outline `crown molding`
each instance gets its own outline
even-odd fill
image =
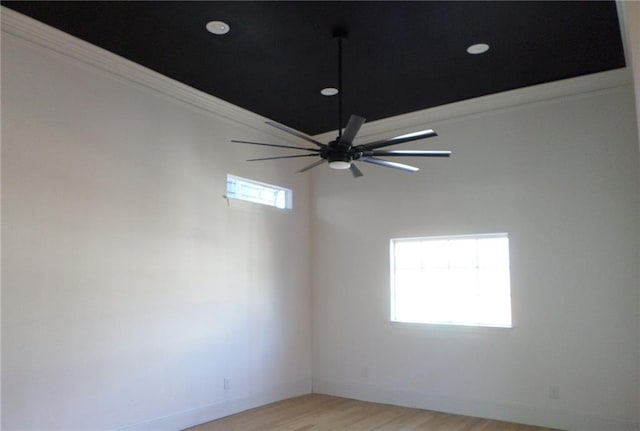
[[[278,131],[264,124],[266,118],[186,85],[108,51],[0,5],[1,33],[13,36],[45,49],[49,54],[75,60],[133,84],[171,98],[214,115],[226,121],[255,129],[277,136],[288,137],[285,133],[281,135]]]
[[[579,97],[585,97],[611,91],[622,88],[628,88],[633,92],[631,72],[628,67],[614,70],[546,83],[462,101],[374,121],[365,124],[359,134],[358,139],[378,139],[423,129],[428,124],[456,121],[462,118],[483,115],[498,111],[518,109],[531,104],[548,103]],[[335,138],[336,130],[319,135],[315,137],[321,141]]]
[[[181,83],[124,58],[0,5],[1,27],[2,32],[35,44],[53,54],[76,60],[141,87],[151,90],[207,112],[227,121],[263,132],[287,141],[298,140],[290,135],[265,125],[266,118]],[[374,138],[383,135],[387,136],[419,129],[430,123],[448,121],[498,110],[510,109],[529,104],[609,90],[632,85],[631,73],[628,67],[611,71],[593,74],[504,92],[374,121],[363,125],[359,138]],[[327,141],[335,138],[336,130],[315,136],[318,140]]]
[[[627,7],[628,0],[615,0],[619,23],[621,40],[622,41],[626,64],[628,65],[632,64],[632,60],[631,49],[632,44],[630,38],[628,5]]]

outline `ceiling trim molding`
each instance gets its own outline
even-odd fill
[[[626,87],[632,89],[632,80],[631,71],[628,67],[610,71],[592,74],[503,92],[462,101],[366,123],[362,128],[358,138],[377,139],[423,129],[426,125],[456,121],[462,118],[489,114],[498,111],[517,109],[533,104],[542,103],[547,103],[570,98],[583,97]],[[319,140],[335,139],[336,130],[316,136]]]
[[[266,118],[193,88],[110,52],[0,5],[1,31],[37,45],[56,55],[76,60],[141,87],[154,91],[214,115],[228,122],[258,130],[286,141],[297,140],[287,134],[264,124]],[[628,67],[620,69],[553,82],[476,98],[366,123],[358,138],[369,138],[423,128],[425,124],[452,120],[525,105],[617,88],[632,85],[631,73]],[[335,136],[336,130],[315,136],[320,140],[332,140]]]
[[[286,134],[280,135],[278,131],[264,124],[266,118],[186,85],[106,50],[101,48],[5,7],[0,6],[1,26],[2,32],[34,44],[50,53],[59,57],[70,58],[137,85],[205,111],[230,122],[262,131],[278,136],[287,136]]]
[[[627,5],[628,1],[615,0],[618,17],[620,32],[623,48],[625,59],[625,63],[628,65],[632,64],[632,56],[630,36],[629,28],[628,11]]]

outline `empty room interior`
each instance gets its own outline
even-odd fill
[[[613,431],[640,430],[640,185],[639,180],[640,2],[48,2],[1,1],[1,372],[2,430],[180,430],[274,403],[312,394],[565,430]],[[371,419],[367,426],[344,423],[342,429],[379,429]],[[328,429],[307,425],[280,429]]]

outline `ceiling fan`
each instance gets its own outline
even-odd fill
[[[351,115],[344,132],[342,128],[342,44],[347,35],[346,29],[339,28],[333,31],[333,36],[338,42],[338,134],[336,139],[327,144],[318,141],[313,138],[288,127],[271,121],[265,123],[314,144],[317,148],[312,148],[235,140],[230,142],[309,151],[309,154],[301,154],[273,157],[250,159],[246,161],[256,161],[304,157],[320,157],[320,159],[296,172],[301,173],[327,162],[332,169],[349,169],[355,178],[363,175],[359,168],[353,162],[357,160],[376,165],[396,169],[407,172],[416,172],[420,168],[379,158],[380,157],[447,157],[451,156],[451,151],[403,150],[378,150],[380,148],[426,138],[437,136],[436,132],[431,129],[424,130],[354,146],[353,142],[360,129],[366,120],[362,116]]]

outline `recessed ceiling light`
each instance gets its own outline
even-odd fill
[[[466,51],[467,51],[467,53],[476,55],[478,54],[482,54],[488,51],[489,49],[489,45],[484,43],[477,43],[479,44],[474,44],[468,47]]]
[[[338,89],[337,89],[333,87],[326,87],[328,88],[324,88],[319,92],[324,96],[333,96],[337,94],[338,94]]]
[[[206,29],[210,32],[217,35],[223,35],[229,32],[230,28],[228,24],[222,21],[211,21],[206,24]]]

